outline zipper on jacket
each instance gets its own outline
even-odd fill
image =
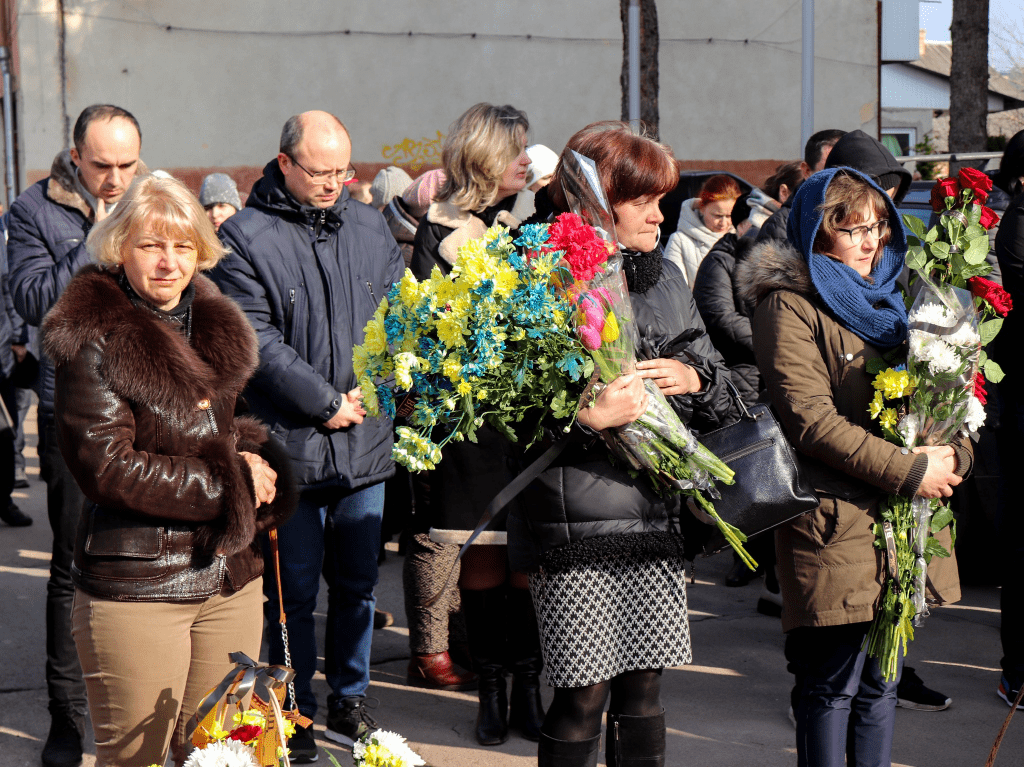
[[[219,430],[217,425],[212,406],[205,410],[207,415],[212,431],[215,436],[219,434]]]
[[[226,571],[226,564],[227,556],[224,554],[218,554],[217,556],[219,561],[218,566],[218,584],[217,593],[219,594],[223,589]]]
[[[621,765],[622,761],[621,747],[619,729],[619,722],[617,719],[614,724],[614,738],[615,744],[614,749],[616,757],[616,763]]]
[[[284,326],[284,334],[286,343],[291,343],[291,332],[295,305],[296,297],[296,290],[293,288],[289,290],[289,302],[286,314]]]
[[[767,438],[746,446],[743,448],[734,452],[720,456],[721,460],[726,463],[745,457],[761,450],[774,444],[774,439]]]
[[[375,306],[378,304],[372,285],[371,281],[366,281],[366,285],[368,289]]]

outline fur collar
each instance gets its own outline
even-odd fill
[[[472,212],[462,210],[449,201],[433,202],[427,210],[427,220],[454,230],[442,240],[439,246],[439,254],[448,263],[454,266],[460,248],[469,241],[483,236],[488,228],[483,221]],[[513,207],[510,211],[500,211],[497,215],[494,223],[515,229],[535,212],[534,193],[526,189],[517,194]]]
[[[55,157],[52,164],[45,195],[53,202],[80,212],[88,221],[93,221],[93,210],[91,204],[80,192],[74,164],[70,157],[70,150],[64,150]],[[135,176],[149,175],[149,170],[140,159]]]
[[[152,313],[135,307],[118,285],[116,275],[91,264],[79,271],[43,323],[43,349],[57,366],[68,363],[88,344],[106,340],[100,373],[119,396],[183,418],[203,399],[239,394],[258,363],[258,350],[255,333],[238,306],[223,296],[209,279],[201,275],[195,276],[196,293],[192,308],[192,344],[187,343],[180,333]]]
[[[745,301],[754,306],[770,293],[777,290],[788,290],[808,297],[815,296],[817,292],[812,284],[808,267],[803,257],[792,245],[784,241],[769,240],[752,246],[749,254],[737,263],[734,279],[734,284],[738,286],[738,295]]]

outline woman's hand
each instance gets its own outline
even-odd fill
[[[641,416],[647,410],[648,396],[644,389],[642,378],[637,374],[631,373],[619,377],[606,386],[597,397],[593,407],[584,407],[579,411],[578,419],[581,424],[598,431],[631,423]]]
[[[263,503],[272,503],[276,495],[276,484],[277,474],[263,458],[256,454],[240,450],[239,454],[249,465],[253,479],[257,508]]]
[[[953,493],[953,488],[961,483],[962,478],[955,474],[956,464],[956,457],[953,448],[947,445],[941,446],[929,446],[914,448],[912,452],[916,454],[926,454],[928,458],[928,468],[916,494],[924,498],[950,497]]]
[[[637,370],[641,378],[654,380],[663,394],[667,396],[687,394],[701,392],[702,384],[695,369],[675,359],[660,359],[638,361]]]

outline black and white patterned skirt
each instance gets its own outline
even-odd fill
[[[626,671],[669,667],[692,662],[685,585],[684,563],[680,556],[640,561],[630,561],[619,558],[578,565],[556,572],[542,572],[529,575],[529,585],[539,621],[546,675],[551,686],[566,688],[586,686],[607,680]]]

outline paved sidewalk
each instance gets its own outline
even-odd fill
[[[760,585],[730,590],[721,585],[730,563],[728,554],[697,562],[697,583],[688,589],[695,664],[665,671],[663,687],[668,726],[668,765],[788,767],[795,764],[794,731],[786,716],[790,683],[782,653],[783,639],[778,620],[760,615],[755,610]],[[998,589],[966,587],[963,603],[936,612],[912,644],[910,662],[928,685],[952,696],[951,709],[933,714],[898,709],[893,765],[912,767],[982,766],[1009,708],[994,694],[999,680]],[[49,724],[44,677],[44,606],[50,535],[45,512],[45,487],[38,479],[38,464],[33,451],[29,458],[31,488],[16,492],[16,502],[36,520],[30,528],[10,528],[0,523],[0,705],[0,767],[36,767]],[[395,614],[396,625],[375,633],[370,692],[380,703],[374,714],[382,728],[399,731],[433,767],[528,767],[536,762],[536,745],[514,736],[502,746],[487,749],[476,744],[473,734],[476,706],[475,693],[432,692],[404,685],[408,648],[401,583],[402,558],[392,551],[381,569],[378,606]],[[1005,767],[1021,764],[1024,751],[1024,715],[1014,718],[995,765]],[[321,739],[344,767],[352,764],[349,752]],[[322,674],[317,675],[321,704],[328,693]],[[322,708],[315,725],[322,736],[325,713]],[[93,767],[95,759],[87,755],[84,765]],[[325,610],[322,591],[320,621]]]

